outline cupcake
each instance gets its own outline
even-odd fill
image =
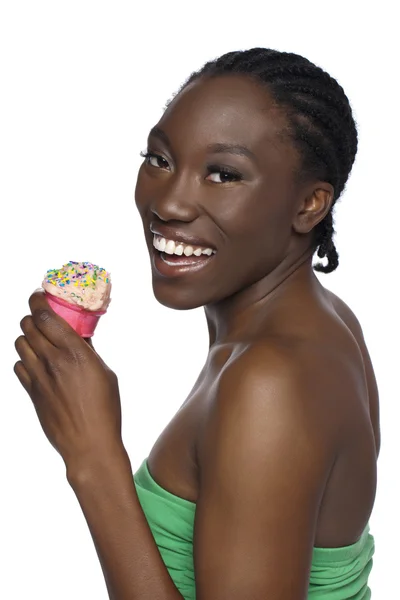
[[[50,307],[60,316],[80,335],[85,338],[92,337],[100,317],[106,312],[110,302],[111,283],[110,274],[104,269],[89,262],[76,262],[70,261],[59,269],[49,269],[42,283]]]

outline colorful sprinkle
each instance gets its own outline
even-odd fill
[[[49,269],[46,273],[44,282],[62,288],[63,294],[67,293],[65,289],[68,286],[70,296],[76,302],[82,303],[85,299],[89,300],[88,293],[91,297],[91,290],[96,290],[102,281],[106,287],[110,285],[110,274],[104,269],[90,262],[78,262],[70,261],[59,269]],[[71,289],[75,290],[72,293]]]

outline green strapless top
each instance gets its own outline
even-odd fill
[[[175,585],[186,600],[195,600],[196,594],[193,558],[193,533],[196,504],[176,496],[159,486],[151,476],[145,459],[133,477],[139,500],[163,560]],[[368,579],[372,566],[372,558],[375,547],[373,536],[369,534],[369,526],[367,526],[359,540],[353,545],[337,548],[314,548],[313,553],[309,587],[308,600],[369,600],[371,596]]]

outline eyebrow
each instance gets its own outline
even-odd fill
[[[256,159],[255,154],[245,146],[239,144],[217,143],[209,144],[207,147],[208,152],[213,153],[228,153],[236,155],[245,156],[251,159]],[[159,127],[155,126],[150,130],[149,137],[153,137],[157,138],[163,142],[171,150],[171,143],[166,133]]]
[[[237,144],[215,143],[217,144],[211,144],[206,147],[212,153],[227,153],[244,156],[254,160],[256,158],[255,154],[251,151],[245,146]]]
[[[149,137],[154,137],[159,139],[164,143],[165,143],[168,148],[171,149],[171,144],[169,139],[167,135],[163,130],[156,126],[155,126],[150,130],[149,135]]]

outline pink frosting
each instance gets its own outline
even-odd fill
[[[48,270],[42,284],[43,289],[50,294],[63,300],[73,305],[76,305],[88,311],[106,311],[111,301],[110,295],[111,291],[111,283],[110,274],[105,270],[92,263],[86,262],[75,262],[71,261],[59,269],[52,269]]]

